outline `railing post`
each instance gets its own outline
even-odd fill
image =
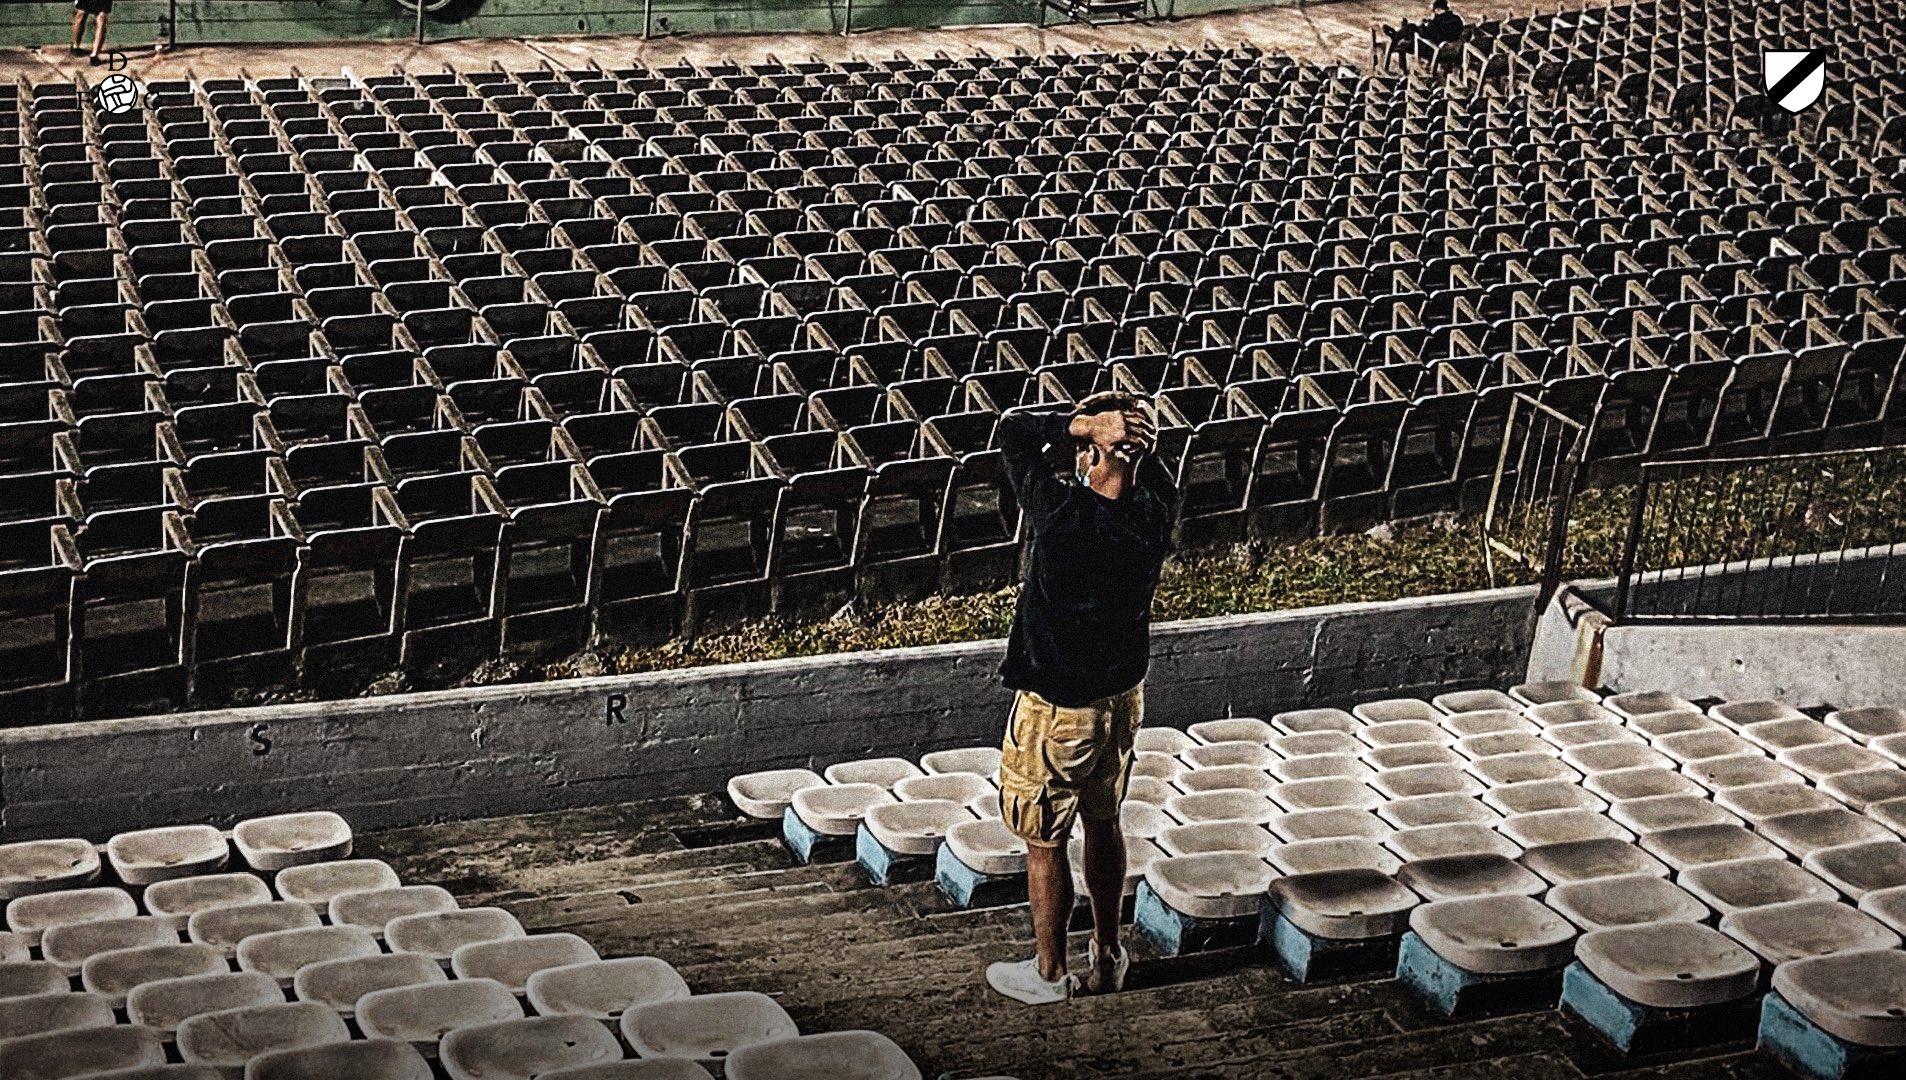
[[[846,37],[851,36],[853,25],[853,0],[845,0],[841,36]]]
[[[416,9],[415,30],[415,43],[421,46],[424,42],[424,10],[426,0],[415,0]]]
[[[167,24],[167,48],[172,49],[176,48],[178,40],[177,22],[178,16],[178,0],[169,0]]]
[[[1644,462],[1639,469],[1639,474],[1631,501],[1627,531],[1618,573],[1615,617],[1618,622],[1630,614],[1629,606],[1632,599],[1632,584],[1645,509],[1653,470]]]
[[[641,36],[643,40],[648,40],[651,35],[653,11],[653,0],[644,0],[643,5],[642,31]]]

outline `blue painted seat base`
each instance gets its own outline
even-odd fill
[[[934,862],[934,880],[940,891],[956,906],[965,909],[1014,905],[1027,902],[1027,879],[1025,874],[1005,875],[987,875],[971,868],[958,859],[949,847],[942,843]]]
[[[1906,1047],[1875,1047],[1851,1043],[1821,1029],[1774,991],[1766,994],[1761,1008],[1758,1045],[1799,1075],[1817,1080],[1894,1080],[1906,1072]]]
[[[1234,948],[1255,944],[1258,932],[1258,916],[1254,914],[1231,919],[1207,919],[1186,915],[1171,908],[1152,890],[1147,882],[1140,882],[1135,902],[1134,921],[1139,932],[1161,955],[1169,957]]]
[[[869,831],[864,823],[858,828],[855,838],[855,860],[873,885],[881,887],[927,881],[934,877],[935,860],[933,855],[913,855],[896,852],[882,845]]]
[[[1760,1007],[1757,994],[1749,994],[1735,1000],[1706,1006],[1678,1008],[1648,1006],[1628,999],[1598,979],[1577,961],[1564,969],[1560,1007],[1582,1019],[1624,1053],[1643,1055],[1664,1051],[1752,1040],[1755,1031]]]
[[[801,820],[791,806],[784,811],[782,819],[782,837],[785,845],[797,862],[803,863],[848,861],[854,857],[855,841],[853,836],[837,836],[820,833]]]
[[[1484,974],[1467,971],[1440,957],[1414,932],[1404,932],[1399,948],[1396,977],[1430,1008],[1445,1017],[1462,1017],[1552,1008],[1560,995],[1561,967],[1515,974]]]
[[[1390,973],[1396,968],[1400,934],[1354,939],[1333,939],[1316,936],[1295,926],[1271,904],[1265,904],[1260,918],[1259,939],[1271,951],[1280,969],[1293,980],[1300,982],[1335,980]]]

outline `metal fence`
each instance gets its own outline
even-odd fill
[[[222,44],[293,44],[348,41],[427,42],[588,34],[660,39],[687,33],[853,33],[881,29],[949,27],[1063,21],[1071,11],[1049,11],[1044,0],[420,0],[117,0],[108,42],[124,51]],[[71,0],[0,0],[0,46],[60,45],[65,41],[73,8]],[[1148,0],[1133,14],[1165,18],[1265,6],[1280,0]],[[1077,15],[1089,19],[1091,10],[1120,0],[1085,0]]]
[[[1623,622],[1683,622],[1906,621],[1906,446],[1877,449],[1764,457],[1647,463],[1633,492],[1621,562],[1615,615]]]
[[[1569,568],[1570,516],[1579,487],[1581,458],[1585,443],[1586,425],[1525,394],[1517,393],[1508,414],[1482,523],[1485,563],[1491,587],[1535,577],[1542,585],[1536,606],[1538,612],[1558,588]]]

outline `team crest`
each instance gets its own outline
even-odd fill
[[[1823,92],[1825,81],[1825,53],[1819,49],[1769,50],[1763,52],[1763,86],[1771,100],[1781,108],[1791,113],[1798,113],[1815,103]]]

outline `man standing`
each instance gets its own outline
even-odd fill
[[[84,23],[88,15],[94,16],[95,26],[89,61],[94,66],[103,62],[103,49],[113,0],[76,0],[71,28],[70,55],[81,55]]]
[[[1033,960],[992,964],[985,973],[990,986],[1008,997],[1032,1005],[1066,1001],[1079,984],[1067,971],[1066,931],[1075,896],[1066,845],[1076,819],[1083,822],[1084,874],[1094,924],[1084,988],[1093,993],[1121,990],[1130,959],[1118,942],[1126,855],[1119,814],[1129,778],[1134,737],[1143,720],[1142,682],[1149,659],[1149,611],[1162,563],[1168,551],[1177,495],[1173,478],[1152,455],[1156,429],[1149,405],[1126,393],[1107,391],[1064,411],[1014,410],[1001,418],[998,438],[1009,476],[1031,532],[1030,560],[1000,671],[1006,686],[1017,691],[1002,749],[1000,780],[1002,820],[1028,847],[1029,894],[1036,946]],[[1062,480],[1047,465],[1044,452],[1053,444],[1072,447],[1074,474]]]
[[[1422,28],[1422,36],[1427,40],[1440,45],[1462,40],[1466,29],[1465,19],[1452,11],[1449,0],[1433,0],[1432,7],[1433,16]]]

